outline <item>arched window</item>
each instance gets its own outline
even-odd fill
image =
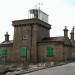
[[[54,55],[53,48],[51,47],[47,47],[46,52],[47,57],[52,57]]]

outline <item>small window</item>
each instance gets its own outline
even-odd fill
[[[47,57],[53,57],[54,54],[53,49],[52,47],[47,47],[46,51]]]
[[[27,56],[27,48],[23,47],[21,50],[21,56],[22,58],[26,58]]]
[[[4,58],[7,56],[7,49],[6,48],[2,48],[1,57]]]
[[[24,40],[28,39],[28,32],[26,31],[25,30],[22,34],[22,40]]]

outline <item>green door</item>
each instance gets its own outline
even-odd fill
[[[21,47],[21,57],[23,58],[27,58],[27,48],[23,47],[22,49]]]
[[[52,47],[47,47],[46,52],[47,57],[53,57],[54,54],[53,49]]]
[[[1,57],[4,58],[7,56],[7,49],[6,48],[2,48]]]

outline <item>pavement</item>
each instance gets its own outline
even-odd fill
[[[41,63],[35,64],[31,64],[27,67],[26,68],[22,65],[21,64],[17,65],[1,65],[0,70],[0,75],[20,75],[34,72],[40,70],[52,67],[54,67],[57,65],[55,64],[53,63],[55,62],[51,62],[49,63]],[[61,64],[57,64],[59,67],[59,65],[63,65],[65,63],[59,63]]]
[[[38,72],[41,73],[43,70],[47,70],[48,68],[52,68],[52,67],[64,65],[65,63],[62,62],[60,63],[55,64],[54,62],[49,62],[51,63],[41,63],[35,64],[31,64],[27,67],[26,68],[22,65],[21,64],[17,65],[1,65],[0,68],[0,75],[21,75],[25,74],[30,75],[28,74],[32,75],[33,71],[34,73]],[[39,72],[39,71],[40,71],[41,72]]]
[[[25,74],[21,74],[24,75],[75,75],[75,62],[67,64],[61,66],[51,67],[53,68],[48,68],[37,71]]]

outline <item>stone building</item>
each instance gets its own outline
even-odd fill
[[[44,58],[44,61],[70,61],[75,60],[75,44],[74,37],[74,33],[72,30],[71,35],[71,39],[69,39],[68,34],[68,30],[65,26],[64,32],[64,36],[55,37],[51,37],[43,38],[43,40],[42,41],[38,43],[38,47],[39,53],[38,51],[39,55],[38,54],[39,58],[39,61],[43,61]],[[46,57],[46,52],[44,51],[46,51],[48,47],[52,47],[53,49],[54,54],[53,55],[52,57]]]
[[[10,61],[21,62],[23,61],[29,63],[47,62],[48,62],[55,61],[53,62],[62,61],[66,61],[75,60],[75,48],[74,33],[74,26],[73,28],[70,35],[71,35],[71,37],[69,40],[68,34],[68,30],[66,26],[65,27],[64,32],[64,36],[52,37],[50,36],[50,32],[51,26],[52,25],[48,24],[48,17],[45,13],[40,10],[36,9],[32,9],[31,11],[30,9],[30,14],[33,14],[33,18],[21,20],[18,20],[12,21],[12,25],[14,26],[14,37],[13,41],[9,40],[9,36],[7,32],[5,36],[5,41],[0,44],[0,54],[2,55],[2,47],[6,48],[6,61]],[[1,57],[1,59],[3,59],[5,58],[2,58],[2,56]],[[40,11],[40,15],[39,13]],[[13,51],[13,55],[12,53]]]
[[[12,61],[12,57],[13,59],[11,51],[12,53],[13,51],[12,52],[13,48],[13,40],[9,40],[9,35],[7,31],[5,35],[5,40],[1,43],[0,44],[0,60],[4,61],[2,63],[6,61],[8,61],[6,62]],[[7,50],[2,50],[5,49]]]

